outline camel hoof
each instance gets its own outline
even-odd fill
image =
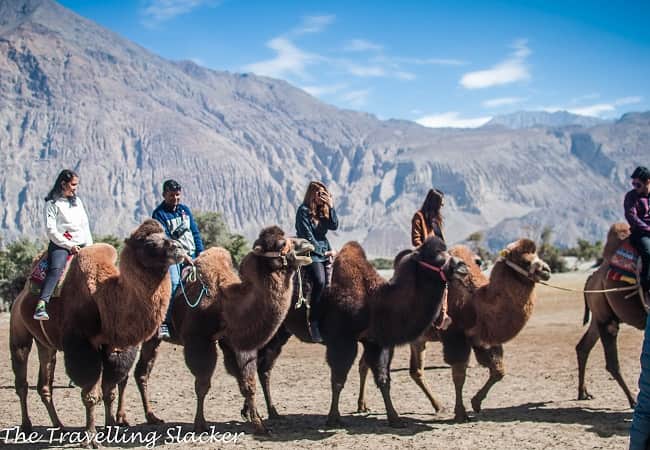
[[[195,432],[193,433],[203,433],[208,431],[208,428],[206,423],[205,422],[201,422],[199,423],[195,423],[193,431]]]
[[[579,400],[593,400],[595,397],[586,391],[582,392],[579,392],[578,399]]]
[[[326,426],[329,428],[343,428],[345,427],[345,423],[341,418],[340,416],[328,416],[327,423],[326,421]]]
[[[253,424],[254,428],[253,434],[257,436],[271,436],[272,434],[272,430],[266,427],[263,423],[258,423],[260,424]]]
[[[20,428],[20,431],[26,434],[31,434],[33,430],[32,425],[32,423],[28,421],[29,422],[23,422]]]
[[[119,427],[127,427],[127,428],[131,426],[127,419],[125,415],[118,415],[116,419],[116,425]]]
[[[164,423],[164,420],[160,419],[153,413],[147,413],[146,416],[147,424],[152,425],[159,425]]]
[[[399,417],[394,417],[396,418],[390,418],[388,419],[389,423],[390,426],[394,428],[406,428],[407,424],[404,420]]]
[[[279,420],[283,419],[283,416],[279,414],[275,408],[276,407],[271,407],[273,408],[269,409],[268,416],[269,419],[275,420]]]
[[[470,421],[470,419],[465,410],[461,410],[456,410],[454,420],[457,423],[466,423]]]
[[[358,406],[357,413],[369,413],[371,412],[370,408],[369,408],[364,404]]]
[[[471,399],[471,404],[474,411],[474,412],[479,413],[481,410],[481,406],[482,400],[479,399],[475,397]]]

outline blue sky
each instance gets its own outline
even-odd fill
[[[650,110],[650,1],[554,1],[486,2],[405,0],[395,1],[170,0],[106,1],[61,0],[65,6],[170,60],[189,59],[209,68],[239,72],[252,72],[285,80],[338,107],[369,112],[381,117],[412,120],[428,126],[479,126],[493,116],[520,110],[563,110],[604,118],[617,117],[626,112]]]

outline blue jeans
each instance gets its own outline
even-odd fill
[[[171,279],[171,296],[168,308],[166,314],[164,322],[169,324],[171,323],[172,309],[174,298],[175,293],[177,289],[180,284],[181,278],[181,264],[174,264],[169,267],[169,271]]]
[[[633,232],[630,237],[630,241],[639,252],[642,262],[642,269],[640,275],[640,282],[645,291],[650,290],[650,235]]]
[[[639,380],[639,392],[637,400],[637,404],[634,411],[632,424],[630,430],[630,450],[646,450],[650,449],[650,314],[647,319],[641,356],[641,372]]]
[[[67,263],[67,259],[70,253],[67,249],[60,247],[50,241],[48,248],[48,267],[46,276],[41,288],[41,291],[39,299],[48,302],[54,291]]]

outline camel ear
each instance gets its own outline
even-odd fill
[[[499,252],[499,254],[500,256],[505,258],[506,257],[510,254],[511,250],[507,248],[503,249]]]
[[[259,245],[255,245],[253,249],[253,253],[258,255],[264,252],[261,246]]]

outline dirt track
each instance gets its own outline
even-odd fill
[[[242,402],[235,380],[226,374],[220,363],[206,402],[206,419],[220,432],[244,432],[237,442],[248,448],[312,448],[317,447],[483,449],[617,449],[626,448],[632,412],[621,390],[605,371],[602,348],[599,343],[592,353],[587,374],[588,389],[597,399],[577,402],[577,368],[574,347],[584,330],[582,326],[583,303],[580,295],[542,288],[532,319],[520,335],[505,346],[507,376],[493,388],[483,405],[484,410],[469,424],[453,424],[453,387],[450,370],[442,361],[439,344],[429,344],[426,377],[447,410],[437,415],[408,375],[408,347],[397,348],[393,368],[392,396],[396,408],[409,425],[403,429],[388,428],[380,394],[372,382],[368,387],[368,406],[375,412],[365,415],[355,415],[358,378],[355,365],[341,398],[341,410],[348,428],[332,430],[324,427],[329,404],[329,371],[324,360],[324,347],[304,344],[292,339],[285,348],[273,373],[273,389],[275,402],[284,419],[267,423],[274,430],[271,437],[254,437],[239,415]],[[155,412],[169,423],[157,427],[142,425],[144,418],[135,383],[130,379],[127,400],[129,420],[133,426],[122,438],[136,432],[145,437],[157,432],[156,448],[222,448],[230,445],[211,444],[165,443],[168,430],[181,425],[183,434],[191,431],[195,405],[192,377],[184,364],[181,349],[165,343],[150,383]],[[13,377],[8,351],[8,314],[0,315],[0,430],[20,425],[20,408],[13,387]],[[55,400],[62,422],[78,431],[85,421],[78,388],[69,388],[60,356],[55,381]],[[618,337],[622,374],[636,395],[642,332],[623,325]],[[33,387],[29,393],[30,415],[36,431],[47,438],[49,418]],[[488,374],[472,360],[465,389],[465,404],[470,409],[469,399],[485,380]],[[566,286],[581,288],[586,274],[556,275],[551,281]],[[25,449],[60,448],[61,444],[44,442],[18,445],[3,443],[4,434],[0,434],[0,447]],[[35,386],[37,378],[36,351],[30,358],[30,385]],[[262,416],[267,414],[259,388],[258,405]],[[97,416],[99,425],[103,423],[103,410],[100,406]],[[140,444],[125,444],[130,448],[145,448]]]

